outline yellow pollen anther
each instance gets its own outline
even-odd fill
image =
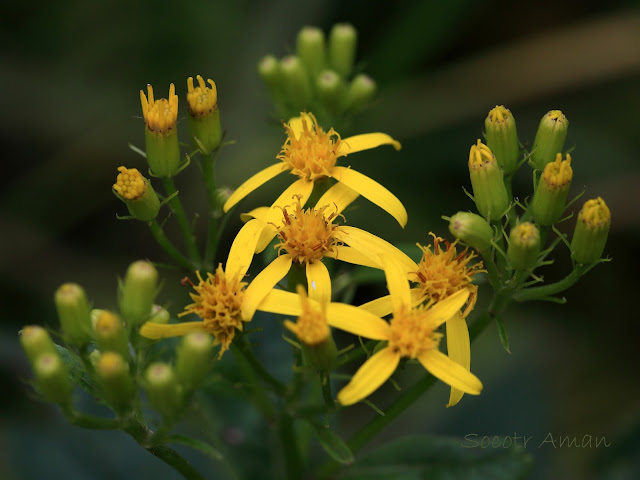
[[[437,349],[443,334],[433,331],[428,322],[429,310],[423,306],[408,310],[406,307],[398,311],[394,312],[390,325],[390,331],[388,339],[388,346],[394,351],[405,357],[416,358],[422,353],[429,350]]]
[[[503,106],[497,106],[491,110],[488,115],[489,119],[494,123],[500,123],[504,122],[511,112]]]
[[[587,201],[580,212],[578,219],[591,229],[597,229],[607,225],[610,223],[611,217],[610,211],[604,201],[600,196],[595,199],[592,199]]]
[[[147,85],[148,93],[148,99],[141,89],[140,96],[144,120],[148,129],[153,132],[164,134],[175,128],[177,122],[178,104],[178,98],[175,94],[175,87],[172,83],[170,87],[168,100],[164,99],[154,100],[153,90],[151,85]]]
[[[555,161],[547,164],[544,169],[543,176],[545,183],[551,187],[562,188],[569,184],[572,180],[573,172],[571,166],[571,157],[568,153],[566,156],[566,160],[562,161],[562,153],[557,153]]]
[[[146,182],[144,178],[137,169],[128,169],[121,165],[118,169],[119,173],[116,182],[113,186],[113,189],[123,198],[127,200],[134,200],[142,196],[146,189]]]
[[[277,158],[284,162],[294,175],[313,181],[329,175],[337,160],[339,146],[341,141],[340,136],[332,127],[327,133],[319,126],[314,115],[310,113],[301,113],[302,129],[298,138],[296,138],[292,128],[285,123],[285,128],[288,136]]]
[[[530,247],[535,246],[538,242],[540,237],[539,232],[535,225],[529,222],[523,222],[514,227],[513,235],[513,239],[517,242],[517,244],[523,247]]]
[[[208,115],[217,108],[217,90],[215,82],[210,79],[206,81],[210,84],[211,88],[207,87],[202,76],[197,75],[197,78],[199,86],[194,88],[193,77],[189,77],[187,81],[188,90],[187,95],[187,101],[189,113],[195,117],[200,117]]]
[[[282,208],[283,214],[282,226],[278,226],[278,236],[281,242],[274,247],[280,250],[284,249],[291,256],[294,262],[303,263],[309,263],[315,260],[319,260],[333,252],[333,247],[338,245],[338,241],[334,237],[334,232],[340,227],[332,222],[336,213],[328,215],[324,212],[329,206],[303,210],[300,204],[300,196],[296,195],[297,201],[293,204]]]
[[[330,335],[330,330],[325,315],[320,311],[315,310],[310,303],[303,287],[299,285],[296,292],[301,296],[302,304],[302,313],[295,323],[285,319],[284,325],[297,336],[300,341],[306,345],[311,346],[316,346],[326,341]]]
[[[479,138],[476,145],[472,145],[470,150],[469,159],[469,167],[480,168],[488,166],[497,164],[495,157],[492,152],[488,146],[482,143]]]
[[[466,318],[476,304],[478,287],[472,283],[473,277],[480,272],[485,272],[482,262],[469,263],[477,256],[473,253],[469,253],[467,248],[458,253],[456,248],[457,240],[452,244],[430,232],[430,235],[434,238],[432,251],[431,246],[424,247],[418,244],[423,253],[413,280],[417,282],[423,298],[430,304],[444,299],[462,289],[468,289],[470,294],[463,314]],[[441,243],[447,247],[442,249]]]
[[[185,306],[185,311],[179,314],[180,317],[191,313],[195,314],[202,319],[204,328],[212,334],[221,345],[220,357],[229,347],[235,335],[235,330],[243,330],[243,320],[240,311],[244,294],[244,288],[247,282],[241,282],[237,276],[231,278],[227,277],[221,265],[218,265],[215,274],[207,273],[207,279],[203,280],[199,272],[196,272],[200,284],[192,286],[197,294],[191,293],[190,296],[195,303]]]

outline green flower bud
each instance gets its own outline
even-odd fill
[[[159,305],[153,305],[152,310],[151,316],[149,321],[161,324],[165,324],[169,323],[170,318],[170,314],[165,308]]]
[[[485,121],[485,126],[487,145],[494,154],[498,163],[504,171],[505,175],[510,175],[515,171],[518,163],[519,155],[519,145],[515,120],[511,112],[503,106],[495,106],[489,113]]]
[[[557,222],[563,214],[572,179],[573,173],[571,166],[571,158],[569,154],[566,155],[566,160],[562,162],[562,154],[558,153],[555,162],[549,163],[545,166],[530,206],[533,217],[537,224],[544,226],[549,226]]]
[[[491,246],[491,241],[493,237],[493,231],[491,227],[484,218],[476,214],[469,212],[458,212],[450,218],[449,226],[449,230],[454,237],[467,244],[479,252],[487,251]]]
[[[97,344],[101,351],[111,351],[116,352],[125,358],[129,357],[128,339],[126,331],[120,318],[109,311],[103,310],[97,317],[94,328],[94,334]]]
[[[326,61],[325,56],[325,40],[324,33],[319,28],[307,26],[301,29],[298,34],[296,52],[302,63],[306,68],[310,76],[314,78],[318,75],[321,70],[325,68]]]
[[[189,77],[187,81],[188,90],[187,97],[187,101],[189,116],[189,125],[190,131],[195,143],[206,156],[216,149],[220,145],[222,138],[222,130],[220,120],[220,116],[217,101],[217,88],[215,83],[210,79],[207,80],[210,85],[210,88],[206,86],[203,78],[198,74],[197,78],[199,86],[194,89],[193,77]]]
[[[178,383],[176,376],[173,369],[170,365],[163,363],[153,363],[148,368],[145,373],[146,388],[150,402],[165,418],[174,418],[182,406],[183,398],[182,389]]]
[[[282,74],[283,90],[286,94],[286,102],[298,110],[302,110],[309,107],[312,97],[312,91],[308,76],[299,58],[295,56],[287,56],[280,61],[280,69]]]
[[[160,202],[153,188],[148,180],[139,173],[138,169],[128,169],[121,165],[118,169],[119,173],[116,182],[113,186],[113,190],[115,195],[126,204],[131,216],[137,219],[148,223],[157,217],[160,207]]]
[[[538,128],[531,153],[531,157],[530,162],[533,168],[542,171],[547,164],[555,160],[558,153],[562,153],[562,150],[567,134],[569,122],[563,113],[558,110],[551,110],[542,119]]]
[[[136,387],[129,370],[129,367],[126,361],[120,354],[110,351],[106,351],[99,356],[95,365],[96,372],[102,388],[102,395],[109,405],[113,407],[116,412],[126,412],[131,405],[135,398],[137,391]]]
[[[140,91],[141,104],[146,127],[145,132],[146,156],[147,162],[153,174],[159,177],[171,177],[180,169],[181,162],[177,131],[178,98],[175,94],[175,87],[171,83],[169,93],[169,99],[154,100],[152,87],[148,84],[148,101],[143,91]]]
[[[20,342],[27,355],[29,361],[32,365],[36,362],[37,357],[44,353],[57,354],[56,348],[47,331],[43,328],[39,326],[26,326],[19,332]]]
[[[472,145],[468,163],[474,198],[477,208],[481,215],[491,222],[495,222],[501,218],[508,208],[510,202],[503,179],[503,174],[502,170],[498,164],[495,157],[489,148],[478,140],[476,145]]]
[[[535,267],[540,249],[540,234],[538,228],[533,224],[529,222],[518,223],[511,231],[509,238],[509,244],[507,252],[507,256],[514,269],[519,270],[528,270]]]
[[[148,319],[151,314],[153,304],[158,288],[158,272],[151,262],[142,260],[133,263],[129,266],[123,283],[120,286],[120,293],[119,304],[120,312],[127,323],[127,327],[131,328],[139,325]]]
[[[57,353],[43,353],[37,357],[33,364],[33,368],[36,379],[36,386],[39,392],[49,401],[61,405],[66,405],[70,404],[73,387],[69,377],[68,370]]]
[[[356,110],[360,109],[369,103],[374,98],[377,89],[375,81],[370,76],[363,74],[358,74],[352,81],[349,87],[346,98],[346,110]]]
[[[349,24],[335,24],[330,33],[329,40],[329,64],[331,69],[335,71],[344,78],[348,78],[353,67],[356,52],[357,34],[356,28]]]
[[[176,376],[186,391],[191,391],[200,386],[212,366],[213,360],[212,356],[213,346],[213,340],[210,335],[204,332],[191,332],[184,337],[177,349],[176,368]]]
[[[59,287],[54,296],[54,299],[65,342],[70,345],[81,347],[88,344],[91,340],[90,306],[84,291],[80,286],[74,283],[66,283]]]
[[[337,109],[339,105],[344,86],[340,77],[334,72],[330,70],[324,70],[316,77],[316,88],[320,102],[322,103],[324,107],[331,111],[333,111]]]
[[[581,264],[591,264],[596,262],[601,258],[607,239],[611,221],[611,216],[610,211],[602,198],[597,198],[586,201],[578,216],[571,244],[572,252],[572,257],[575,262]]]
[[[282,81],[281,76],[280,65],[277,59],[272,55],[267,55],[261,59],[258,65],[258,73],[269,90],[272,96],[276,97],[280,94],[281,84]]]

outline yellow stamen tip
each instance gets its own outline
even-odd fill
[[[566,160],[562,161],[562,154],[558,153],[555,161],[546,165],[543,172],[544,181],[550,186],[560,188],[564,187],[572,181],[573,172],[571,166],[571,157],[568,153],[566,156]]]
[[[469,167],[479,168],[484,167],[488,165],[496,164],[496,159],[492,152],[488,146],[482,143],[480,139],[478,139],[476,144],[471,146],[469,157]]]
[[[153,90],[151,85],[147,85],[148,94],[146,98],[142,89],[140,94],[143,116],[147,127],[150,131],[158,133],[166,133],[175,128],[177,123],[178,103],[178,98],[175,94],[175,85],[172,83],[169,90],[169,99],[164,99],[154,100]]]
[[[200,117],[208,115],[217,109],[217,91],[215,83],[210,78],[208,81],[212,88],[207,87],[205,82],[202,76],[197,75],[198,87],[194,87],[193,77],[189,77],[187,81],[188,86],[187,101],[189,112],[193,117]]]

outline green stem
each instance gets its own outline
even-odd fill
[[[328,409],[333,410],[335,407],[334,399],[332,394],[331,383],[330,377],[328,373],[322,373],[320,376],[320,380],[322,388],[322,392],[324,401]]]
[[[156,220],[149,223],[149,227],[156,241],[165,251],[168,255],[182,267],[188,270],[195,270],[193,263],[182,254],[171,242],[164,233],[161,227]]]
[[[217,212],[220,207],[217,197],[216,192],[215,163],[220,150],[219,148],[209,155],[203,156],[202,160],[203,168],[203,175],[208,195],[209,208],[208,217],[208,231],[204,259],[204,267],[210,271],[213,271],[213,263],[216,254],[218,239],[218,219],[216,216]]]
[[[277,428],[285,463],[286,479],[291,480],[298,480],[302,478],[302,467],[298,448],[298,444],[292,417],[283,409],[279,417]]]
[[[258,409],[268,421],[272,422],[275,417],[275,412],[272,404],[261,385],[244,351],[234,343],[231,344],[231,349],[234,354],[237,363],[240,369],[251,389],[253,393],[251,400],[253,401]]]
[[[171,177],[162,179],[166,194],[169,196],[174,195],[171,199],[168,203],[177,220],[184,240],[188,255],[192,263],[200,266],[201,260],[200,255],[198,251],[194,235],[186,215],[180,199],[178,195],[175,195],[177,192],[173,179]]]
[[[565,290],[575,284],[588,268],[588,266],[582,265],[576,265],[572,271],[563,279],[557,282],[543,286],[530,288],[519,291],[513,297],[513,299],[520,302],[534,300],[540,300],[552,296]]]
[[[84,428],[90,429],[113,430],[117,430],[122,428],[118,419],[110,419],[83,414],[74,410],[64,412],[67,419],[71,424]]]
[[[497,268],[493,258],[492,250],[482,252],[482,256],[484,264],[487,270],[487,276],[490,284],[496,291],[499,287],[499,276]]]

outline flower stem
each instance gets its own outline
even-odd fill
[[[178,195],[175,195],[177,192],[173,179],[171,177],[162,179],[166,194],[169,196],[174,195],[171,199],[168,203],[177,220],[184,240],[188,255],[192,263],[198,265],[202,262],[198,251],[194,235]]]
[[[213,272],[213,264],[216,254],[218,239],[218,219],[215,215],[220,207],[216,194],[215,163],[220,150],[219,148],[208,155],[203,155],[202,159],[203,171],[203,175],[208,196],[209,207],[208,218],[208,227],[207,240],[204,258],[204,268]]]
[[[294,428],[293,419],[285,409],[282,409],[278,422],[277,428],[285,463],[286,479],[291,480],[298,480],[302,478],[302,468],[297,439]]]
[[[162,228],[155,219],[149,223],[149,227],[156,241],[165,251],[175,261],[182,267],[188,270],[195,270],[193,263],[182,254],[171,242],[166,236]]]
[[[563,279],[557,282],[543,286],[524,289],[516,293],[513,297],[513,299],[520,302],[534,300],[541,300],[561,292],[567,289],[576,283],[579,279],[587,270],[589,266],[581,265],[576,265],[574,269]]]

